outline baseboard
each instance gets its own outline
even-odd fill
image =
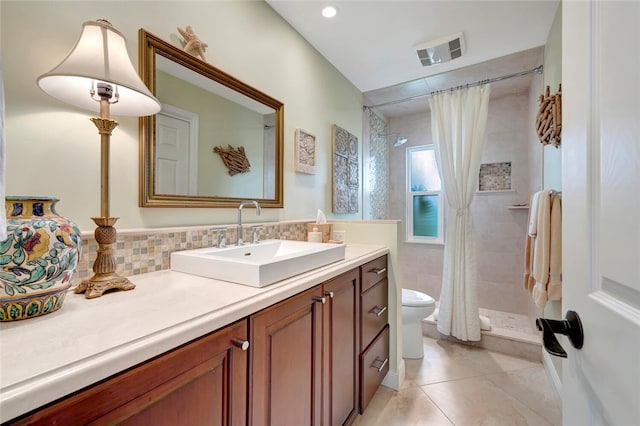
[[[543,350],[542,357],[542,362],[545,370],[551,382],[559,397],[563,396],[562,395],[562,382],[554,365],[553,364],[551,357],[545,350]]]
[[[398,365],[398,372],[394,372],[390,370],[386,375],[382,382],[382,385],[397,391],[399,390],[405,378],[405,362],[403,358]]]

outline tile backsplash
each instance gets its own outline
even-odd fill
[[[131,276],[160,270],[169,269],[171,252],[189,249],[211,247],[216,244],[218,229],[224,228],[228,245],[234,244],[237,239],[236,225],[218,225],[177,228],[166,228],[119,231],[117,241],[114,248],[117,266],[117,273],[123,276]],[[310,221],[298,221],[296,222],[280,222],[260,224],[249,224],[243,227],[243,238],[246,242],[251,240],[252,227],[261,225],[260,240],[270,239],[306,240],[306,224]],[[79,281],[91,277],[93,273],[92,267],[95,260],[98,247],[92,232],[82,233],[83,243],[76,274],[74,280]]]

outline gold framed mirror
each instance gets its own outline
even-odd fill
[[[241,199],[257,200],[262,207],[283,208],[283,135],[284,105],[277,100],[148,32],[140,28],[139,33],[139,72],[142,79],[162,104],[162,111],[154,116],[140,117],[140,152],[139,203],[140,207],[237,207]],[[228,168],[229,160],[224,153],[244,153],[242,170]]]

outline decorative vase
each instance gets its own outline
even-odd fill
[[[6,196],[7,227],[7,239],[0,242],[0,321],[4,322],[31,318],[56,311],[62,306],[77,266],[81,244],[80,232],[74,223],[56,213],[55,206],[59,199],[47,197],[24,197]]]

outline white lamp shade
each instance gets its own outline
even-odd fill
[[[97,87],[98,81],[112,85],[119,94],[119,102],[111,104],[110,110],[113,115],[136,116],[152,115],[160,111],[161,105],[139,77],[128,56],[125,37],[105,20],[85,22],[80,36],[74,47],[64,60],[49,72],[39,77],[37,83],[44,92],[64,102],[88,110],[100,112],[100,104],[91,97],[90,90]]]

